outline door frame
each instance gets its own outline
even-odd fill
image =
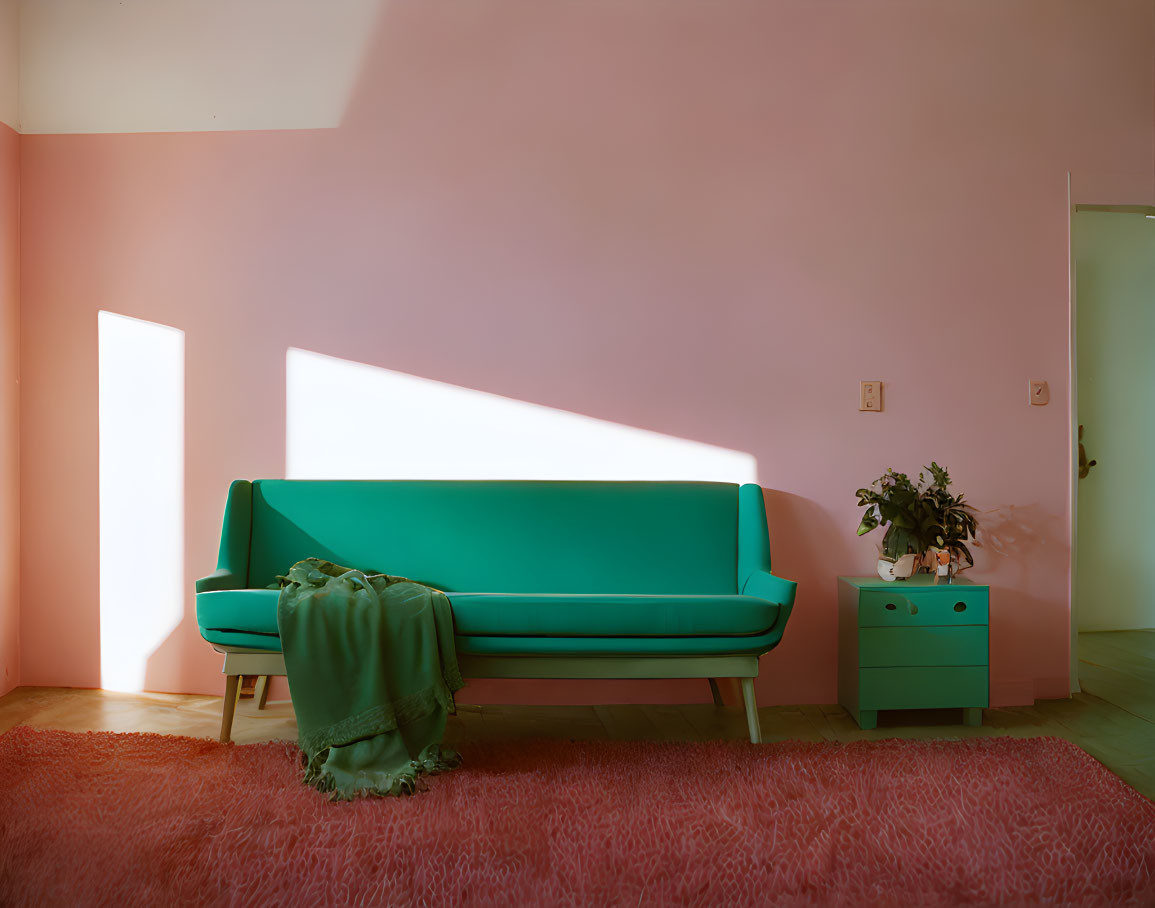
[[[1070,533],[1070,554],[1069,599],[1070,603],[1069,688],[1072,694],[1080,692],[1078,669],[1078,602],[1076,596],[1078,517],[1078,425],[1077,324],[1077,277],[1073,233],[1074,218],[1077,213],[1094,211],[1136,214],[1155,217],[1155,204],[1100,204],[1075,202],[1072,190],[1072,174],[1067,174],[1069,216],[1068,222],[1069,302],[1069,416],[1071,443],[1069,454],[1070,462],[1069,512],[1071,516]]]
[[[1069,366],[1068,371],[1069,428],[1071,439],[1069,454],[1069,492],[1070,534],[1069,608],[1070,616],[1069,641],[1069,692],[1073,694],[1081,691],[1078,668],[1078,603],[1076,598],[1078,470],[1077,347],[1077,281],[1074,242],[1074,219],[1079,209],[1074,201],[1072,189],[1072,175],[1067,173],[1068,215]]]

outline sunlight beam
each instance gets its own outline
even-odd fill
[[[286,477],[302,479],[526,479],[756,481],[756,459],[750,454],[624,425],[291,347],[287,353]]]
[[[102,311],[98,313],[99,362],[99,485],[101,686],[107,690],[135,692],[143,690],[148,659],[180,622],[183,608],[184,332],[174,328]]]

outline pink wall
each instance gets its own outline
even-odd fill
[[[19,581],[19,397],[18,376],[19,354],[19,136],[7,126],[0,122],[0,696],[16,686],[20,678],[19,629],[20,588]]]
[[[835,574],[869,571],[877,539],[855,539],[854,489],[886,469],[944,462],[983,514],[989,532],[974,576],[992,584],[992,701],[1006,705],[1067,694],[1069,610],[1067,172],[1127,174],[1134,195],[1152,195],[1153,20],[1150,4],[1072,0],[843,4],[788,2],[491,3],[477,8],[402,0],[388,4],[342,127],[325,131],[23,137],[23,684],[98,685],[96,315],[100,308],[176,326],[187,333],[187,577],[213,568],[224,492],[232,477],[276,476],[284,470],[284,352],[291,345],[755,454],[767,493],[776,570],[802,584],[784,644],[764,660],[758,693],[764,704],[836,700]],[[219,660],[197,635],[190,587],[186,620],[151,660],[150,688],[219,692]],[[475,700],[702,699],[704,684],[475,685]],[[886,413],[856,412],[858,379],[886,381]],[[1050,407],[1026,406],[1029,378],[1050,381]],[[61,589],[43,579],[60,573],[92,580]]]

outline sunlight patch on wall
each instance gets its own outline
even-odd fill
[[[756,460],[751,454],[653,432],[291,347],[287,354],[286,478],[313,479],[528,479],[756,481]]]
[[[101,311],[98,315],[99,358],[100,627],[102,688],[133,693],[144,689],[147,660],[179,623],[183,612],[184,427],[184,333],[177,329]]]

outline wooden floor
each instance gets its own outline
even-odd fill
[[[1081,692],[1068,700],[1042,700],[1033,706],[985,710],[982,728],[961,725],[961,710],[880,712],[878,729],[863,732],[838,705],[776,706],[759,710],[765,740],[849,741],[888,738],[957,738],[987,735],[1058,736],[1076,743],[1149,798],[1155,799],[1155,630],[1082,634],[1079,641]],[[591,738],[695,740],[746,737],[746,719],[740,706],[720,708],[703,704],[680,706],[619,705],[578,707],[460,706],[447,728],[447,741],[452,747],[468,740],[536,736]],[[90,690],[46,688],[19,688],[0,699],[0,733],[18,724],[69,730],[141,731],[215,737],[219,729],[221,702],[220,697],[157,694],[126,695]],[[296,739],[296,724],[290,702],[272,702],[258,713],[252,700],[241,700],[234,726],[233,739],[240,744],[272,739]]]

